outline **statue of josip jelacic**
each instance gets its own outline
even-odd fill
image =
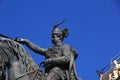
[[[4,38],[5,39],[0,39],[0,57],[1,61],[3,58],[2,56],[6,57],[6,60],[3,61],[2,64],[0,63],[0,77],[3,78],[1,75],[4,75],[4,71],[7,65],[8,69],[8,80],[38,80],[42,80],[44,79],[39,78],[40,76],[36,79],[36,78],[34,79],[35,76],[36,75],[38,75],[38,71],[41,76],[41,72],[39,72],[39,70],[32,60],[30,56],[26,52],[24,49],[24,47],[21,47],[19,43],[25,44],[28,47],[33,51],[45,57],[45,59],[42,63],[44,64],[45,72],[45,76],[44,80],[74,80],[79,80],[79,77],[77,75],[75,65],[75,61],[78,55],[78,54],[73,47],[69,46],[68,44],[64,44],[63,41],[68,35],[69,34],[68,29],[64,28],[58,28],[58,26],[64,22],[64,20],[61,22],[56,24],[53,28],[51,36],[51,40],[53,44],[53,46],[47,49],[44,49],[31,42],[27,39],[19,38],[15,40],[16,41],[10,39]],[[33,69],[31,69],[31,65],[34,65]],[[28,75],[33,75],[34,77],[33,77]],[[36,73],[36,74],[32,74],[32,73]],[[30,77],[32,78],[30,79],[29,77]],[[3,80],[5,80],[4,79],[0,79]]]
[[[51,47],[47,49],[44,49],[38,46],[26,39],[19,39],[19,43],[20,42],[24,44],[30,48],[30,49],[39,54],[45,56],[45,62],[44,60],[45,69],[45,73],[47,73],[47,80],[78,80],[78,76],[76,74],[75,64],[74,60],[76,60],[76,59],[78,55],[78,54],[75,50],[75,49],[68,45],[63,43],[64,38],[66,38],[67,37],[69,33],[68,34],[68,29],[64,28],[62,29],[58,28],[58,24],[59,25],[65,21],[63,21],[59,23],[54,26],[52,32],[51,36],[51,40],[54,45]]]

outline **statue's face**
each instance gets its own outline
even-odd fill
[[[55,44],[59,42],[60,40],[61,42],[61,35],[56,33],[55,33],[53,34],[52,35],[52,39],[51,40],[53,44]]]
[[[63,41],[64,38],[62,30],[58,28],[55,28],[52,32],[52,36],[51,37],[52,39],[51,40],[53,44],[57,44],[58,42]]]

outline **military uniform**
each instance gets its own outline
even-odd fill
[[[77,74],[72,70],[75,70],[73,66],[74,64],[74,59],[78,58],[77,57],[77,54],[75,50],[73,48],[66,44],[61,44],[63,45],[55,46],[54,46],[48,49],[46,53],[46,59],[49,59],[50,57],[51,61],[49,61],[49,62],[45,64],[45,72],[48,73],[48,77],[46,77],[50,80],[63,80],[67,79],[67,80],[69,79],[70,80],[70,76],[71,78],[71,80],[76,80],[75,77],[77,77],[73,74]],[[70,62],[73,57],[72,65],[70,67]],[[53,78],[57,78],[58,79],[53,79]],[[52,77],[53,76],[55,77]]]
[[[47,78],[45,79],[50,80],[78,80],[76,73],[75,68],[74,60],[76,59],[78,54],[77,53],[72,47],[66,44],[64,44],[61,42],[65,39],[64,38],[68,36],[68,31],[65,27],[65,29],[61,29],[57,28],[58,24],[53,27],[51,40],[54,45],[50,48],[46,49],[44,49],[36,45],[25,39],[22,39],[19,41],[27,45],[30,49],[39,54],[45,56],[45,58],[46,58],[44,62],[45,66],[45,73],[47,73]]]

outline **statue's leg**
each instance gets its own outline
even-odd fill
[[[50,72],[47,76],[47,80],[61,80],[60,76],[57,74],[53,72]]]
[[[51,69],[47,75],[47,80],[64,80],[64,74],[62,70],[58,67],[53,67],[55,68]]]

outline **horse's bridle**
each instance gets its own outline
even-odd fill
[[[20,79],[21,78],[30,74],[31,73],[35,72],[39,70],[39,68],[37,68],[35,69],[30,71],[23,74],[22,74],[15,79],[16,80]]]

